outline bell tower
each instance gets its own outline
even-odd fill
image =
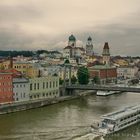
[[[110,65],[110,54],[108,42],[105,42],[102,55],[103,59],[103,64],[107,64]]]
[[[93,49],[92,38],[89,36],[87,40],[86,49],[86,53],[88,56],[92,56],[93,54]]]

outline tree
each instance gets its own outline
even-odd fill
[[[89,80],[89,73],[87,68],[85,67],[79,67],[77,74],[78,80],[79,83],[82,84],[88,84]]]
[[[64,62],[64,64],[69,64],[70,63],[68,59],[67,58]]]
[[[77,78],[73,75],[71,78],[71,83],[74,84],[77,82]]]
[[[98,76],[96,74],[95,78],[94,76],[92,80],[93,84],[99,84],[100,82],[100,80]]]

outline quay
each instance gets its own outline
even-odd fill
[[[85,92],[80,92],[80,94],[68,96],[64,96],[55,98],[49,99],[48,98],[44,99],[33,100],[20,102],[11,103],[3,104],[0,105],[0,115],[5,114],[11,113],[19,111],[30,110],[28,109],[33,109],[37,108],[51,105],[59,103],[66,101],[77,99],[81,97],[81,96],[85,96],[89,95],[95,91],[83,91]]]

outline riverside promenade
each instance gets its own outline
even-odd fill
[[[9,103],[5,104],[1,104],[0,107],[0,115],[5,114],[11,113],[19,111],[27,110],[41,107],[51,105],[62,102],[75,99],[80,98],[82,96],[86,96],[91,94],[92,93],[94,92],[92,91],[85,91],[83,92],[78,93],[80,94],[69,96],[65,96],[54,98],[50,99],[52,98],[43,99],[33,100],[21,102]]]

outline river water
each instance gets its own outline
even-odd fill
[[[137,124],[126,129],[113,135],[111,135],[105,138],[96,138],[94,139],[94,135],[90,133],[90,126],[94,120],[98,120],[101,115],[120,109],[127,106],[140,103],[140,94],[136,93],[124,93],[120,94],[113,95],[106,97],[100,97],[93,94],[93,95],[85,97],[81,97],[80,99],[73,100],[57,104],[41,108],[9,114],[0,116],[0,140],[91,140],[96,139],[101,140],[140,140],[140,124]]]

